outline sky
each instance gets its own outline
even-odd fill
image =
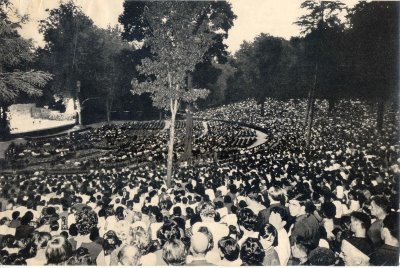
[[[238,16],[229,32],[228,39],[224,41],[228,48],[229,52],[234,53],[240,48],[240,44],[244,41],[252,41],[255,37],[261,33],[267,33],[271,35],[288,39],[292,36],[298,36],[300,33],[300,28],[292,23],[305,12],[300,9],[301,0],[228,0],[232,5],[233,12]],[[26,38],[33,38],[35,46],[43,46],[43,37],[38,31],[38,21],[47,17],[46,9],[51,9],[57,7],[61,1],[57,0],[11,0],[17,10],[21,14],[29,14],[30,20],[21,30],[21,35]],[[124,0],[74,0],[76,4],[82,7],[83,12],[91,18],[97,26],[104,28],[110,25],[118,24],[118,17],[123,11],[123,4]],[[353,5],[357,0],[349,0],[345,1],[348,5]]]

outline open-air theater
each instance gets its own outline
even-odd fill
[[[400,163],[398,81],[392,75],[398,72],[398,57],[393,52],[398,45],[384,29],[393,22],[388,14],[399,4],[364,2],[348,8],[348,25],[339,23],[333,12],[343,8],[339,1],[305,1],[300,8],[310,12],[295,21],[303,29],[302,36],[288,40],[262,33],[249,42],[244,39],[236,53],[228,54],[224,42],[236,16],[238,1],[124,1],[118,21],[124,28],[99,28],[72,0],[47,9],[48,18],[39,22],[45,45],[35,50],[16,31],[24,19],[14,24],[5,10],[16,1],[0,0],[0,167],[0,265],[195,266],[279,266],[295,265],[338,266],[399,265],[399,193]],[[381,28],[379,38],[368,31]]]
[[[167,189],[165,182],[169,121],[140,121],[100,124],[62,131],[58,134],[32,137],[26,136],[23,142],[11,143],[5,152],[1,179],[2,199],[1,226],[9,233],[2,233],[2,248],[10,252],[19,252],[21,245],[12,242],[24,240],[33,235],[42,246],[34,250],[45,252],[44,242],[58,234],[70,241],[74,249],[85,247],[94,261],[106,263],[102,251],[107,240],[99,244],[100,238],[111,236],[127,244],[133,232],[138,232],[133,237],[140,246],[145,247],[147,265],[166,265],[162,257],[154,258],[159,250],[163,252],[171,231],[176,229],[176,239],[190,238],[195,229],[203,230],[202,223],[207,227],[207,234],[212,237],[216,246],[205,255],[217,265],[220,259],[211,254],[219,248],[218,242],[234,237],[239,245],[256,234],[260,225],[272,226],[270,212],[282,215],[287,222],[282,230],[273,232],[277,236],[291,231],[286,227],[297,223],[290,213],[291,199],[305,205],[308,217],[315,219],[316,229],[310,238],[316,237],[314,248],[327,248],[340,253],[340,241],[351,229],[353,215],[365,215],[368,220],[371,238],[378,243],[381,238],[373,233],[370,216],[360,209],[366,210],[374,216],[373,199],[387,210],[398,210],[398,157],[397,128],[395,124],[387,124],[379,136],[375,133],[371,109],[360,102],[344,101],[337,106],[337,112],[344,116],[327,116],[323,102],[312,133],[317,137],[306,151],[303,138],[304,114],[297,112],[306,109],[306,103],[292,100],[283,102],[268,99],[265,104],[265,116],[260,116],[255,102],[250,100],[198,112],[193,115],[193,136],[191,157],[185,159],[186,120],[177,120],[172,188]],[[279,248],[277,257],[290,259],[290,248]],[[27,262],[36,263],[40,259],[28,258]],[[386,114],[387,120],[399,114]],[[42,265],[46,263],[46,257],[42,256]],[[311,200],[302,200],[308,194]],[[13,223],[19,227],[12,230]],[[315,228],[311,225],[300,228]],[[114,261],[118,262],[118,253]]]

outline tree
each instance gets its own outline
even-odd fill
[[[0,111],[0,138],[7,138],[10,131],[8,124],[7,114],[9,106],[17,101],[19,97],[41,96],[42,92],[41,88],[51,79],[51,74],[41,71],[29,70],[29,64],[33,61],[34,55],[32,52],[33,46],[30,40],[24,39],[18,34],[17,30],[27,19],[27,17],[18,17],[18,21],[12,21],[9,17],[9,13],[15,13],[13,6],[8,0],[0,0]]]
[[[305,138],[307,147],[309,146],[311,138],[311,134],[315,109],[315,103],[317,88],[319,86],[320,82],[321,66],[327,67],[322,59],[325,53],[329,51],[328,41],[335,40],[332,38],[327,37],[326,33],[333,29],[340,28],[340,21],[337,14],[342,11],[345,5],[340,1],[326,1],[306,0],[301,4],[301,8],[306,9],[308,13],[300,17],[295,23],[302,28],[302,33],[306,34],[306,38],[308,42],[308,51],[311,61],[314,65],[313,84],[310,88],[309,92],[305,123],[306,127]]]
[[[240,73],[245,86],[249,88],[249,93],[251,97],[255,98],[258,104],[261,104],[261,115],[264,116],[264,104],[266,97],[278,97],[283,95],[288,86],[287,84],[289,71],[294,62],[293,52],[290,43],[284,39],[275,37],[265,34],[261,34],[256,37],[253,43],[243,43],[239,51],[234,55],[241,71]]]
[[[232,67],[233,71],[232,76],[228,77],[227,83],[226,98],[226,103],[231,103],[239,101],[244,100],[251,97],[251,95],[248,86],[247,87],[248,80],[246,80],[244,72],[243,73],[242,63],[239,63],[235,57],[230,57],[228,60],[228,64]],[[241,49],[244,44],[249,44],[245,41],[241,46]]]
[[[361,89],[351,93],[355,96],[372,101],[377,103],[377,131],[381,131],[383,124],[383,119],[385,103],[391,100],[398,101],[399,88],[398,81],[399,45],[398,33],[399,31],[399,12],[400,6],[399,2],[379,1],[372,2],[360,2],[350,11],[348,16],[350,24],[348,47],[349,53],[348,57],[351,61],[353,67],[351,70],[351,76],[354,82],[354,87]]]
[[[166,183],[169,188],[171,184],[173,154],[175,131],[175,121],[177,112],[181,101],[192,102],[199,98],[204,98],[209,92],[204,89],[187,89],[187,80],[188,74],[194,70],[196,65],[203,60],[204,55],[212,44],[212,26],[208,20],[198,20],[202,15],[203,2],[172,2],[159,2],[155,5],[149,5],[144,12],[145,23],[150,29],[144,36],[144,45],[150,48],[153,56],[150,58],[143,59],[141,64],[138,68],[139,73],[146,76],[146,81],[140,81],[134,78],[132,93],[137,94],[150,93],[154,105],[158,107],[168,109],[171,114],[171,122],[168,147],[167,168],[167,174]]]
[[[78,109],[78,117],[80,122],[83,119],[80,112],[79,97],[87,94],[93,86],[93,78],[98,68],[93,66],[97,59],[96,43],[97,39],[92,20],[84,14],[82,10],[72,1],[60,4],[60,6],[51,10],[47,10],[49,15],[45,20],[41,20],[39,24],[39,32],[43,34],[45,43],[44,48],[38,50],[38,54],[39,60],[38,65],[54,74],[54,78],[51,84],[51,88],[53,92],[69,98],[73,98]],[[82,88],[82,92],[78,92]]]
[[[213,42],[204,56],[203,61],[197,64],[195,69],[192,73],[192,79],[194,87],[201,88],[208,88],[211,92],[207,99],[207,103],[211,103],[215,96],[220,94],[220,90],[215,85],[219,77],[222,73],[220,68],[216,67],[216,64],[226,64],[228,53],[226,50],[227,46],[222,42],[228,37],[228,33],[231,28],[236,17],[232,10],[231,4],[226,1],[203,1],[199,15],[196,19],[198,24],[205,20],[209,21],[213,25],[210,25],[213,31]],[[122,35],[124,39],[138,43],[142,43],[146,36],[150,33],[151,29],[148,23],[144,18],[144,14],[145,10],[153,5],[158,5],[157,0],[156,2],[148,1],[125,1],[123,14],[120,14],[119,21],[123,26],[124,30]],[[146,46],[142,46],[139,50],[147,53],[150,48]]]
[[[68,97],[73,97],[76,101],[79,123],[82,124],[82,111],[86,108],[91,108],[101,112],[105,111],[105,118],[109,121],[112,107],[124,96],[130,96],[130,82],[134,72],[134,66],[132,66],[133,52],[133,46],[122,40],[119,28],[110,26],[106,29],[98,28],[71,0],[50,11],[47,19],[40,22],[40,30],[44,35],[46,43],[45,47],[39,50],[40,65],[56,74],[52,84],[53,92]]]
[[[133,51],[133,47],[128,42],[121,40],[121,33],[119,28],[117,26],[113,27],[108,27],[108,29],[97,29],[99,38],[102,43],[98,56],[99,60],[100,70],[97,81],[98,81],[98,86],[104,95],[106,110],[106,116],[107,122],[110,122],[110,115],[114,102],[118,101],[118,99],[129,93],[130,83],[133,73],[132,61],[130,61],[129,52]]]

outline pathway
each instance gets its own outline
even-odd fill
[[[260,131],[256,130],[255,129],[256,133],[256,138],[257,140],[252,145],[247,148],[250,149],[251,149],[260,145],[268,141],[267,134],[264,133]]]

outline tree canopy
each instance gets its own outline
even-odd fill
[[[137,94],[150,93],[154,105],[161,108],[168,109],[171,113],[170,139],[168,149],[167,174],[166,185],[171,186],[173,152],[175,129],[175,120],[178,109],[181,102],[192,102],[207,96],[209,90],[192,88],[188,86],[188,78],[190,73],[194,71],[197,64],[203,60],[205,54],[213,43],[214,31],[216,31],[215,25],[209,20],[204,12],[204,5],[208,4],[204,2],[182,2],[173,1],[169,2],[159,2],[155,5],[149,5],[144,12],[144,18],[149,29],[143,38],[144,46],[150,48],[152,57],[143,59],[141,65],[137,67],[140,75],[145,76],[144,80],[136,78],[133,81],[133,86],[132,93]]]
[[[199,15],[196,18],[198,26],[203,21],[210,21],[210,31],[212,31],[212,44],[204,55],[202,61],[197,64],[195,69],[192,73],[192,80],[194,87],[201,88],[208,88],[211,92],[205,102],[209,103],[221,103],[220,98],[214,98],[221,95],[221,89],[217,87],[219,77],[222,73],[221,69],[217,67],[217,64],[222,64],[226,63],[228,54],[227,47],[223,42],[226,39],[236,17],[232,10],[231,4],[225,1],[202,1],[201,5],[193,1],[189,1],[188,5],[195,7],[195,5]],[[142,43],[151,32],[151,28],[148,21],[145,18],[145,11],[152,7],[160,4],[160,2],[146,1],[124,1],[124,12],[120,15],[119,20],[123,26],[124,30],[122,35],[124,39],[143,45],[136,53],[139,58],[142,59],[149,56],[150,48]],[[162,1],[166,3],[171,3],[175,1]]]
[[[0,117],[0,129],[1,137],[6,137],[9,133],[7,118],[7,112],[9,105],[13,104],[18,98],[23,97],[40,96],[42,93],[42,88],[53,77],[48,73],[31,69],[31,64],[34,58],[32,41],[22,38],[17,31],[27,19],[27,17],[19,17],[16,13],[11,3],[7,0],[0,0],[0,106],[1,110]],[[16,21],[11,20],[9,14],[14,14],[17,19]]]
[[[90,107],[105,111],[108,121],[112,107],[125,97],[131,97],[130,91],[130,82],[134,73],[134,63],[133,46],[121,38],[121,32],[118,26],[102,29],[94,25],[92,20],[83,13],[80,7],[69,1],[54,9],[48,11],[49,16],[40,22],[40,30],[43,34],[46,43],[44,47],[38,51],[39,60],[38,65],[54,73],[55,77],[52,87],[52,91],[66,97],[71,97],[79,99],[84,108],[90,103]],[[78,92],[77,84],[79,80],[82,89]],[[97,102],[88,102],[96,98]],[[101,104],[101,109],[98,104]]]

